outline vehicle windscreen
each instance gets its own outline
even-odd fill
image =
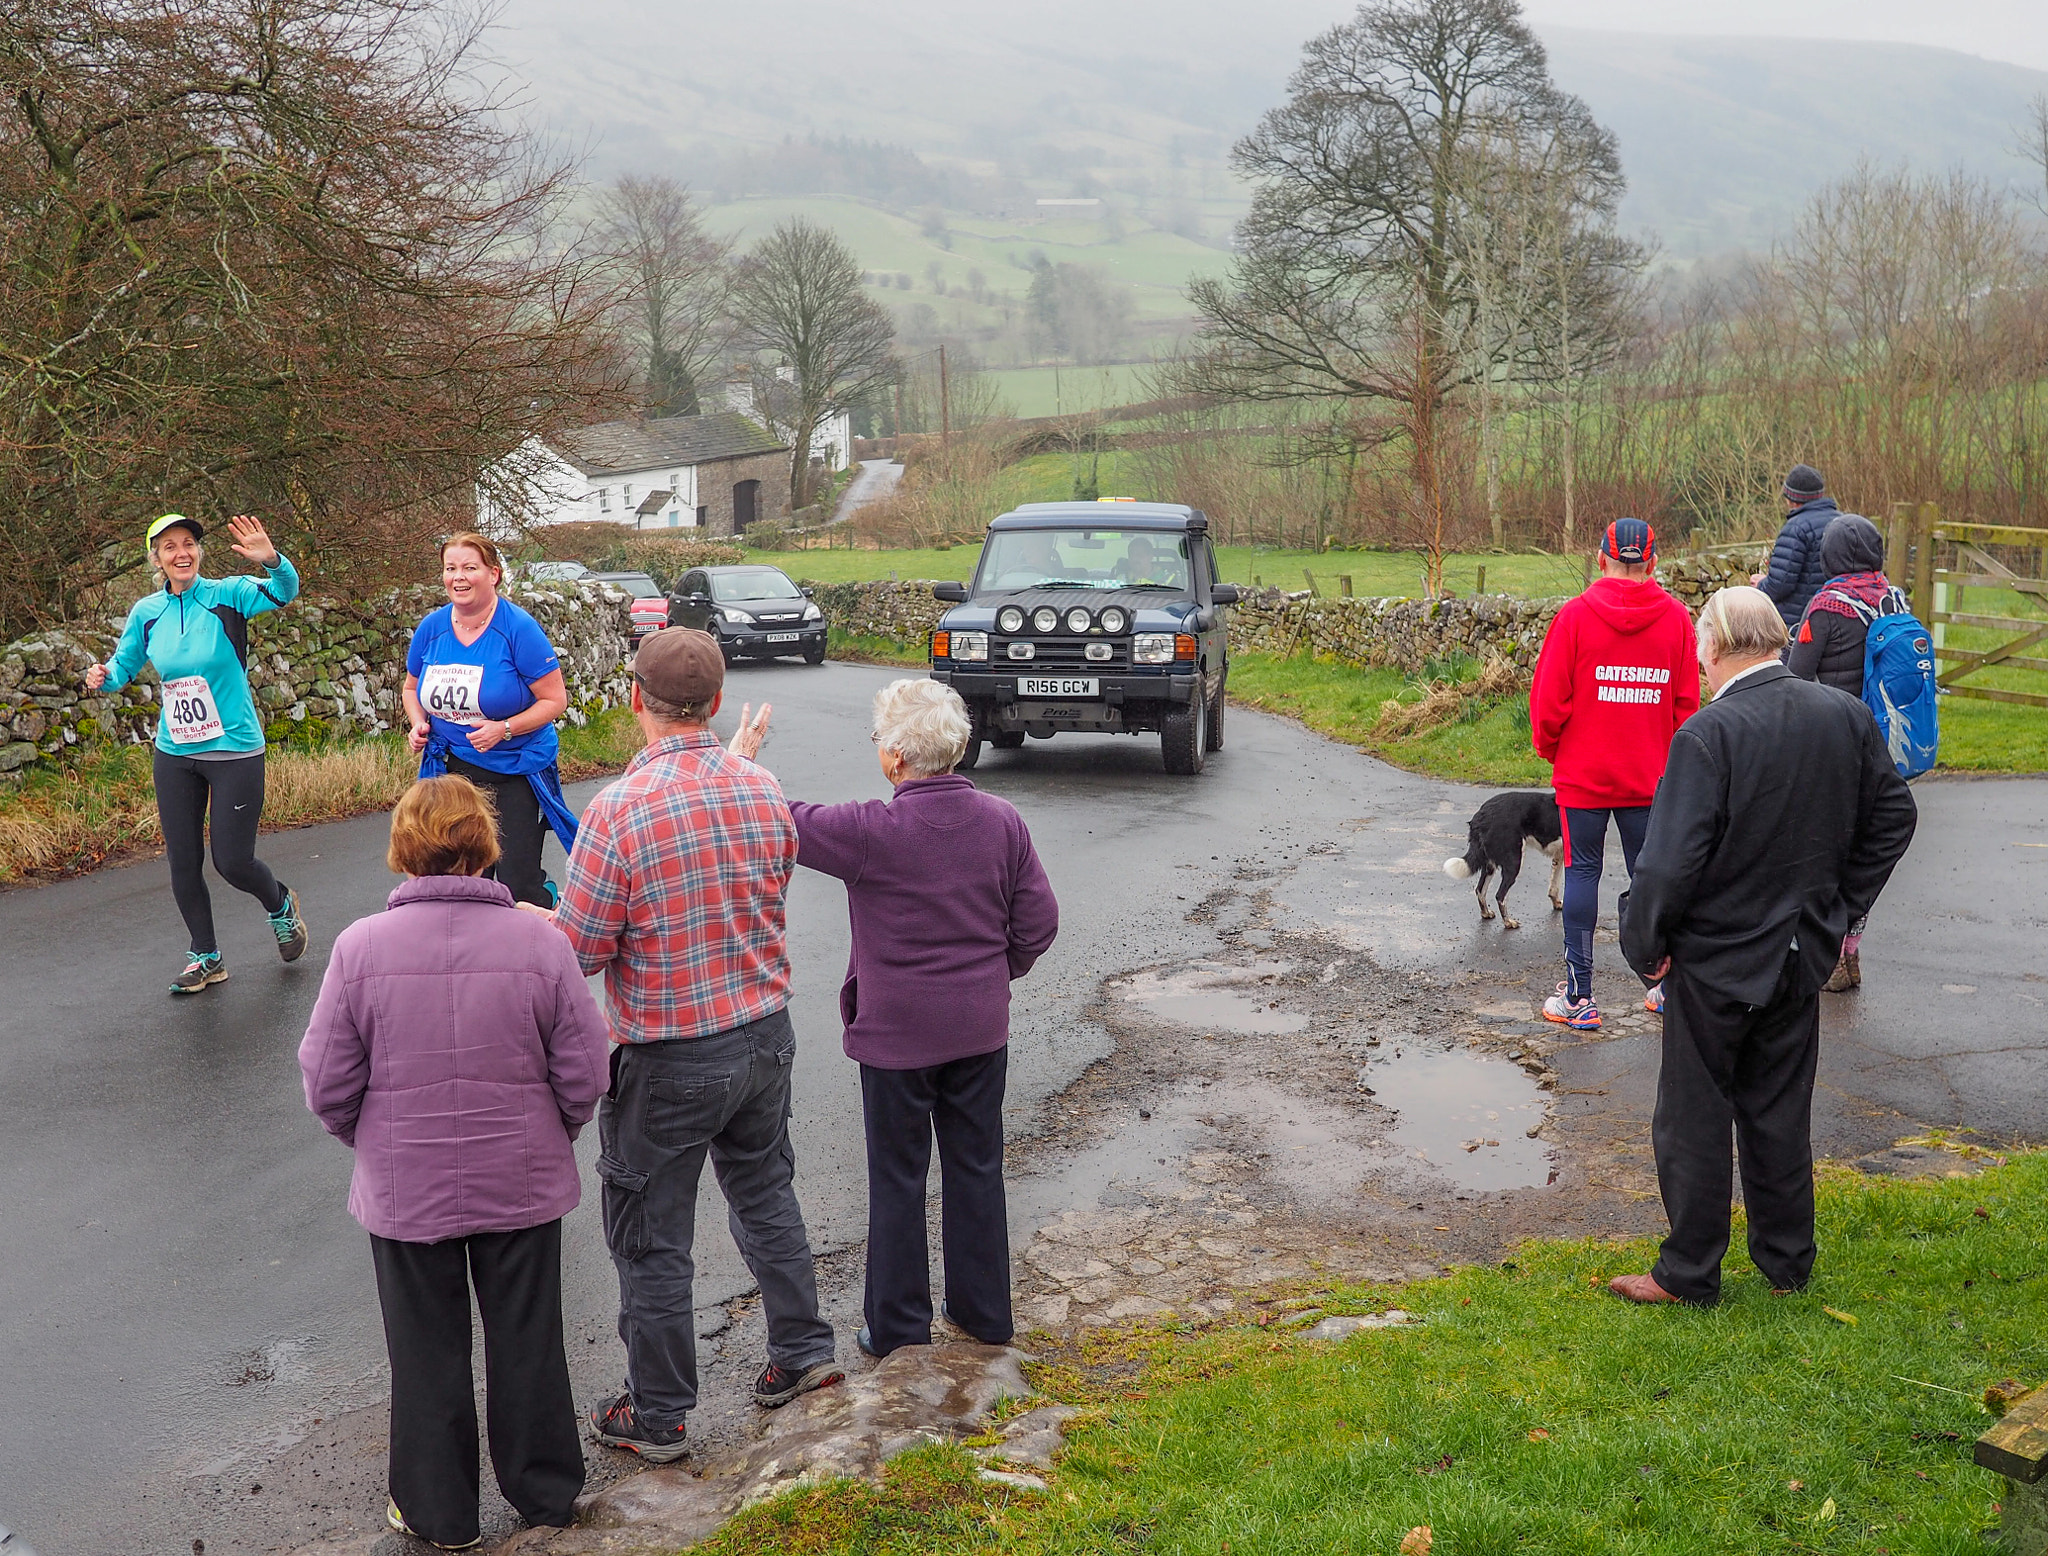
[[[600,576],[602,581],[625,590],[637,599],[662,598],[664,593],[651,577],[642,574],[623,576]]]
[[[1010,591],[1049,586],[1107,589],[1147,587],[1184,591],[1191,585],[1187,535],[1170,532],[1075,528],[992,532],[985,545],[976,587],[984,591]]]
[[[801,598],[800,590],[780,571],[769,567],[728,573],[713,574],[711,578],[712,596],[716,602],[726,603],[760,600],[780,600]]]

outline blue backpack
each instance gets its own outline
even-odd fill
[[[1840,591],[1824,591],[1850,605],[1867,626],[1862,698],[1874,716],[1889,753],[1900,776],[1910,779],[1930,770],[1936,763],[1939,739],[1938,690],[1931,632],[1911,611],[1903,593],[1895,586],[1882,597],[1876,610]]]

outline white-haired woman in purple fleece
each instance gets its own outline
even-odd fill
[[[852,957],[840,996],[845,1052],[860,1064],[870,1195],[862,1350],[875,1356],[932,1340],[925,1193],[932,1140],[937,1137],[941,1167],[945,1317],[979,1341],[1004,1344],[1014,1334],[1002,1162],[1010,981],[1024,975],[1056,938],[1059,909],[1024,822],[1014,807],[953,772],[972,732],[967,708],[954,690],[931,680],[904,678],[882,689],[875,697],[873,736],[892,798],[827,805],[791,802],[799,837],[798,862],[846,882],[851,922]],[[732,749],[751,757],[759,750],[770,710],[764,705],[757,719],[744,716]],[[934,889],[934,860],[943,860],[943,889]]]

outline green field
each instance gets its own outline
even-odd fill
[[[1154,369],[1151,363],[1131,363],[1091,367],[1053,367],[994,369],[988,373],[1011,414],[1024,418],[1047,417],[1115,407],[1140,401],[1148,392],[1147,377]]]
[[[926,235],[920,220],[850,196],[813,196],[740,200],[706,207],[705,218],[712,230],[747,245],[783,221],[800,216],[835,232],[853,251],[863,269],[882,275],[909,275],[911,287],[875,286],[870,293],[895,311],[919,302],[933,306],[942,327],[963,334],[1002,324],[1005,301],[1014,312],[1030,285],[1032,255],[1089,266],[1130,287],[1139,321],[1172,321],[1190,316],[1184,290],[1191,275],[1223,275],[1230,262],[1229,253],[1139,222],[1000,220],[947,213],[945,239]],[[965,294],[975,270],[981,273],[988,301],[978,303]],[[936,295],[927,272],[936,263],[950,294]]]
[[[1422,557],[1416,553],[1377,551],[1307,551],[1225,546],[1216,549],[1224,580],[1247,585],[1255,580],[1295,592],[1308,587],[1303,572],[1313,573],[1319,593],[1340,595],[1346,576],[1355,595],[1422,596]],[[783,567],[792,577],[820,582],[848,582],[882,578],[966,581],[979,557],[979,546],[965,545],[943,550],[818,550],[794,552],[749,552],[750,558]],[[1584,581],[1578,564],[1544,554],[1510,555],[1460,554],[1445,559],[1447,586],[1459,594],[1473,592],[1479,568],[1485,567],[1487,592],[1537,598],[1576,592]],[[1067,496],[1069,490],[1039,489],[1014,497],[1010,501],[1053,500]],[[1063,474],[1066,456],[1046,456],[1058,460]]]
[[[1708,1553],[1839,1553],[1843,1556],[1959,1556],[1981,1550],[2004,1483],[1971,1463],[1971,1443],[1991,1422],[1978,1398],[1992,1382],[2048,1374],[2041,1269],[2048,1258],[2048,1158],[2025,1155],[1976,1177],[1911,1183],[1823,1168],[1818,1187],[1819,1265],[1806,1292],[1776,1298],[1740,1252],[1728,1255],[1722,1303],[1711,1310],[1627,1307],[1603,1290],[1608,1277],[1648,1268],[1655,1245],[1599,1239],[1528,1242],[1500,1263],[1402,1287],[1271,1293],[1235,1323],[1210,1327],[1163,1318],[1155,1327],[1037,1345],[1036,1385],[1082,1409],[1043,1494],[989,1485],[961,1448],[927,1448],[896,1462],[882,1487],[847,1482],[796,1492],[744,1513],[702,1549],[710,1556],[800,1551],[838,1556],[1086,1556],[1140,1551],[1185,1556],[1388,1556],[1421,1549],[1438,1556],[1704,1556]],[[1294,1332],[1321,1313],[1374,1312],[1394,1305],[1423,1323],[1319,1343]]]

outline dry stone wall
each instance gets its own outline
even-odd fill
[[[1314,597],[1270,589],[1247,591],[1229,614],[1232,649],[1286,653],[1302,649],[1361,667],[1389,667],[1415,674],[1454,658],[1505,659],[1530,672],[1562,598],[1531,600],[1498,594],[1430,600],[1360,597]],[[811,585],[816,599],[835,628],[850,635],[919,642],[934,628],[946,606],[932,598],[930,581],[892,581]],[[1719,588],[1744,583],[1768,561],[1768,547],[1677,556],[1657,568],[1658,579],[1694,613]]]
[[[393,729],[404,723],[400,694],[410,634],[424,615],[445,601],[438,589],[417,585],[356,601],[306,597],[250,621],[250,682],[269,740],[299,744]],[[111,695],[89,693],[82,684],[83,670],[112,651],[121,626],[117,619],[55,631],[0,648],[0,774],[16,774],[37,762],[60,761],[96,744],[152,741],[158,714],[158,677],[147,667],[135,683]],[[535,615],[557,649],[568,688],[572,723],[630,700],[630,679],[625,664],[630,637],[629,596],[602,584],[565,583],[546,587],[514,585],[505,594]]]

